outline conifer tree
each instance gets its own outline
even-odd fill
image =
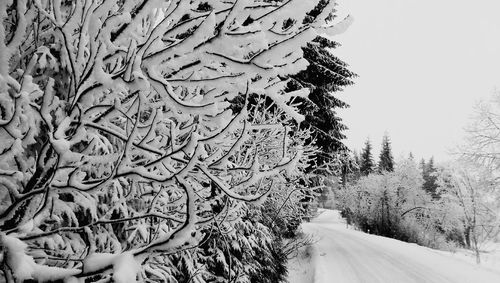
[[[359,154],[358,153],[356,150],[353,150],[352,155],[353,165],[351,171],[349,175],[349,179],[352,180],[357,180],[359,179],[361,175],[360,168],[361,163]]]
[[[302,104],[298,107],[305,118],[301,125],[304,128],[310,128],[312,132],[320,151],[316,156],[314,168],[318,168],[329,163],[334,159],[334,155],[340,151],[346,151],[347,148],[342,141],[345,137],[344,132],[347,128],[338,115],[335,109],[340,109],[349,107],[349,105],[337,98],[335,94],[343,90],[345,87],[353,84],[352,79],[357,76],[348,69],[348,65],[332,54],[333,50],[339,46],[339,43],[318,35],[314,40],[303,47],[304,57],[309,63],[307,68],[291,78],[289,85],[290,90],[299,89],[307,86],[311,91],[307,98],[297,99]],[[304,19],[304,23],[313,22],[320,12],[333,1],[327,0],[321,0],[318,4],[315,9],[308,13],[308,16]],[[332,12],[328,17],[333,19],[336,17]],[[345,21],[347,27],[349,21]]]
[[[380,173],[386,171],[390,172],[394,171],[394,162],[392,154],[391,149],[389,138],[387,134],[385,134],[383,138],[382,144],[382,148],[379,157],[378,169]]]
[[[365,146],[362,151],[360,158],[360,169],[361,175],[365,176],[373,172],[374,164],[371,151],[372,150],[372,146],[369,139],[367,139],[366,143],[365,141]]]
[[[426,163],[424,158],[422,158],[419,163],[419,165],[418,165],[420,170],[421,170],[422,177],[424,177],[425,171],[425,169]]]
[[[424,180],[423,189],[428,193],[434,198],[439,198],[439,196],[436,191],[437,189],[437,177],[435,174],[437,171],[435,167],[434,166],[434,160],[432,156],[427,163],[424,162],[422,174],[422,176]]]

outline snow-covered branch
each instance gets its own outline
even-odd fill
[[[301,49],[321,31],[336,27],[327,21],[303,21],[307,12],[315,7],[315,1],[294,0],[270,3],[266,1],[171,1],[149,0],[100,1],[21,0],[0,2],[0,183],[1,274],[8,279],[58,280],[72,276],[121,281],[125,273],[142,279],[159,280],[152,256],[163,256],[196,247],[203,237],[202,228],[220,217],[213,209],[219,203],[227,214],[239,207],[233,203],[263,201],[291,178],[299,176],[306,166],[313,150],[306,142],[308,135],[296,126],[304,119],[298,112],[294,98],[307,96],[307,90],[286,93],[286,77],[307,67]],[[41,271],[51,271],[51,278],[41,276]],[[31,267],[23,270],[20,259]]]

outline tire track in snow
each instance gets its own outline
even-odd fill
[[[468,263],[431,249],[383,237],[368,234],[346,228],[345,222],[340,218],[337,211],[327,211],[310,223],[302,224],[304,232],[315,235],[318,240],[312,247],[312,257],[305,261],[295,260],[293,267],[296,274],[307,273],[313,275],[299,280],[291,278],[292,283],[312,283],[424,283],[500,283],[500,274],[490,271],[479,266]]]
[[[407,256],[400,254],[391,254],[384,249],[367,243],[353,236],[334,229],[323,227],[326,233],[322,233],[327,239],[331,240],[330,244],[334,243],[335,250],[331,254],[332,257],[338,257],[338,260],[346,260],[349,264],[352,271],[356,273],[358,280],[346,280],[346,282],[374,282],[388,283],[392,282],[397,283],[403,282],[414,283],[426,282],[433,283],[439,283],[454,282],[452,278],[446,277],[436,272]]]

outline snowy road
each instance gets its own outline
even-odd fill
[[[476,265],[457,259],[446,253],[391,239],[367,234],[347,228],[340,220],[336,211],[325,211],[317,219],[303,225],[304,232],[314,234],[318,241],[313,245],[310,257],[300,256],[290,263],[290,283],[320,283],[361,282],[374,283],[378,282],[389,283],[422,282],[439,283],[456,283],[465,282],[476,283],[500,282],[500,274]]]

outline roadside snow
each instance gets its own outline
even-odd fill
[[[500,282],[500,272],[471,263],[463,255],[440,251],[388,238],[363,233],[347,226],[337,210],[322,210],[320,215],[310,223],[304,223],[302,227],[304,232],[315,236],[318,240],[313,246],[301,251],[298,257],[289,262],[289,283],[364,282],[382,282],[386,283],[423,282],[450,283],[471,282]]]
[[[500,243],[489,243],[484,245],[481,249],[481,266],[490,270],[496,272],[500,273]],[[459,249],[453,253],[442,251],[435,251],[442,254],[448,256],[467,262],[471,264],[476,264],[476,260],[474,252],[470,250],[464,249]]]
[[[315,255],[316,251],[314,246],[309,246],[311,247],[301,249],[296,257],[292,259],[288,262],[288,271],[289,269],[288,279],[289,283],[303,283],[314,282],[314,277],[315,269],[314,271],[315,262],[312,261],[318,257]]]

